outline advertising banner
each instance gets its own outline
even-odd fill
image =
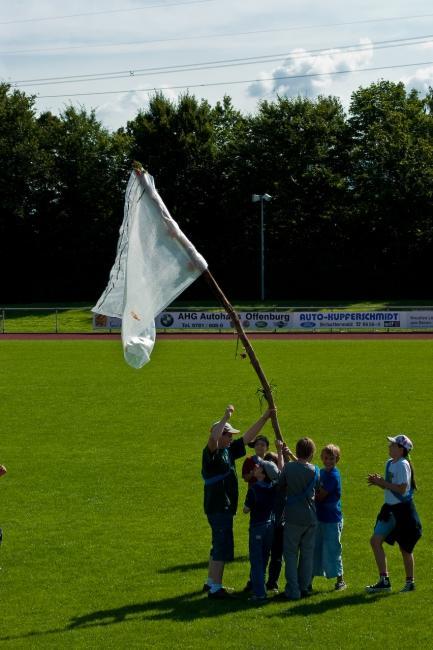
[[[405,324],[401,326],[408,329],[433,328],[433,311],[410,311],[404,312]]]
[[[229,330],[233,329],[233,325],[227,313],[222,311],[163,311],[155,320],[156,329],[225,329]],[[266,330],[287,329],[291,326],[292,315],[288,312],[279,312],[250,311],[237,313],[245,330]],[[119,329],[121,325],[121,320],[117,318],[112,318],[94,313],[93,324],[94,329]]]
[[[296,330],[300,331],[364,329],[433,329],[433,310],[395,311],[299,311],[295,312],[279,311],[242,311],[238,313],[242,325],[246,331],[279,331]],[[227,313],[223,311],[189,310],[191,311],[163,311],[155,320],[156,328],[166,330],[233,330],[233,325]],[[121,319],[93,314],[93,329],[121,329]]]
[[[122,319],[115,317],[110,317],[105,315],[93,313],[93,329],[121,329]]]
[[[292,314],[292,327],[302,329],[319,329],[326,328],[339,329],[368,328],[372,329],[385,328],[396,328],[405,327],[405,325],[401,325],[401,319],[402,313],[391,311],[372,311],[368,312],[350,311],[308,311],[306,312],[296,312]]]
[[[226,312],[196,311],[190,311],[170,312],[166,311],[159,315],[156,320],[156,327],[170,329],[233,329],[233,325],[230,318]],[[265,330],[286,329],[291,326],[291,314],[288,312],[267,312],[263,311],[257,312],[250,311],[248,312],[237,312],[243,327],[247,330]]]

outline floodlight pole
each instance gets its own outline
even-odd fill
[[[209,284],[229,315],[249,357],[252,365],[260,380],[263,389],[263,393],[268,403],[269,409],[276,409],[275,404],[269,383],[263,371],[252,346],[249,341],[238,316],[233,307],[226,297],[209,270],[208,269],[203,272],[203,276]],[[276,412],[274,412],[271,419],[276,438],[281,441],[283,440]],[[296,456],[289,450],[288,454],[292,460],[296,460]]]
[[[265,268],[264,259],[265,255],[264,248],[264,234],[265,230],[264,225],[264,201],[268,202],[273,198],[268,194],[253,194],[251,198],[253,203],[260,201],[260,222],[261,244],[261,300],[264,301],[265,297]]]

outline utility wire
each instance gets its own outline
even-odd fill
[[[44,48],[35,48],[12,50],[6,50],[0,51],[0,55],[10,55],[40,52],[44,52],[87,49],[94,48],[135,46],[171,42],[179,42],[197,40],[207,40],[221,38],[285,32],[324,28],[329,27],[344,26],[380,22],[386,22],[417,19],[433,17],[433,14],[423,14],[419,15],[405,16],[344,22],[314,25],[294,26],[283,28],[220,33],[191,36],[172,37],[160,39],[151,39],[136,41],[128,41],[119,43],[107,42],[103,43],[71,46],[64,46]]]
[[[100,11],[94,12],[87,12],[67,15],[43,17],[39,18],[16,19],[8,21],[0,21],[0,25],[6,25],[24,23],[29,23],[60,20],[72,18],[94,16],[110,14],[127,13],[141,11],[150,9],[172,7],[190,4],[201,4],[216,1],[214,0],[186,0],[179,2],[171,2],[148,5],[132,8]]]
[[[126,94],[132,92],[143,92],[147,93],[194,88],[212,87],[270,81],[275,81],[293,79],[299,79],[313,77],[324,77],[328,76],[355,73],[367,71],[374,71],[404,68],[420,66],[433,65],[433,60],[427,62],[423,62],[372,67],[347,70],[338,70],[333,72],[317,73],[308,73],[300,75],[288,75],[273,77],[232,81],[227,81],[203,83],[196,83],[181,85],[173,85],[161,87],[129,89],[118,91],[103,91],[83,93],[75,93],[67,95],[62,94],[52,95],[36,95],[37,99],[86,96],[116,94]]]
[[[42,85],[53,85],[78,82],[107,80],[135,76],[140,76],[199,70],[215,69],[227,67],[234,67],[253,64],[279,62],[282,58],[286,62],[313,57],[326,56],[343,52],[347,53],[367,51],[374,48],[376,50],[415,45],[430,42],[433,38],[433,34],[424,36],[373,42],[362,43],[351,45],[335,46],[331,48],[324,48],[294,53],[281,53],[260,56],[218,60],[185,64],[114,71],[103,73],[89,73],[81,75],[62,76],[26,79],[11,81],[11,84],[23,86]]]

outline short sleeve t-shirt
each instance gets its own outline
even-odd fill
[[[229,447],[211,452],[207,445],[203,451],[202,458],[202,476],[204,480],[221,477],[221,479],[215,482],[204,486],[204,510],[206,514],[211,514],[227,512],[232,514],[236,514],[238,503],[238,483],[235,465],[235,459],[245,456],[246,452],[244,440],[240,438],[233,441]]]
[[[319,484],[315,477],[316,471],[315,466],[309,463],[306,464],[294,461],[286,463],[280,476],[279,486],[283,491],[286,498],[284,509],[284,515],[286,523],[302,526],[308,526],[317,524],[317,520],[314,496],[315,491]]]
[[[248,490],[246,497],[245,504],[250,510],[250,526],[252,526],[267,522],[271,520],[274,512],[276,497],[276,488],[273,484],[260,481],[256,481]]]
[[[409,462],[404,458],[400,458],[398,461],[390,463],[388,470],[388,481],[396,485],[407,484],[407,488],[402,496],[405,496],[409,493],[411,484],[411,468]],[[402,502],[390,491],[392,490],[385,489],[384,493],[385,503],[390,505],[394,505]]]
[[[316,513],[319,521],[325,523],[336,523],[342,521],[341,498],[341,480],[340,473],[336,467],[335,467],[328,471],[323,468],[320,471],[320,486],[328,493],[324,500],[316,502]]]

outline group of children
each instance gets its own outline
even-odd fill
[[[267,599],[267,592],[279,593],[278,582],[284,557],[286,587],[281,596],[289,600],[296,600],[311,595],[313,578],[320,575],[335,580],[335,591],[346,589],[343,570],[341,537],[343,526],[343,517],[341,505],[341,479],[337,464],[340,459],[340,448],[334,444],[325,445],[320,455],[324,467],[320,469],[311,463],[315,452],[314,441],[304,437],[296,443],[296,461],[289,462],[287,445],[277,440],[277,454],[269,451],[269,440],[260,434],[250,445],[256,454],[243,462],[242,475],[248,486],[243,513],[250,513],[249,541],[250,577],[244,591],[252,592],[251,599],[258,601]],[[373,535],[370,541],[379,572],[379,582],[365,587],[368,593],[386,592],[391,589],[383,543],[399,543],[406,572],[406,581],[402,591],[411,591],[415,589],[413,549],[421,534],[421,526],[413,501],[413,492],[416,487],[413,469],[409,454],[413,446],[407,435],[400,435],[394,438],[388,437],[390,458],[386,466],[385,479],[375,473],[368,476],[368,484],[383,488],[385,492],[385,503],[378,516]]]

